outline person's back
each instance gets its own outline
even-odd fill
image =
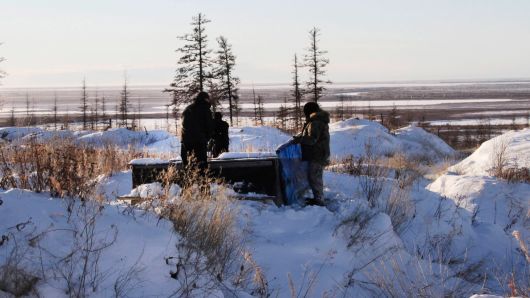
[[[183,112],[182,117],[181,146],[181,156],[184,164],[187,164],[189,156],[193,155],[201,165],[205,166],[207,159],[207,143],[211,137],[213,132],[213,119],[210,109],[211,105],[208,101],[209,97],[206,92],[200,92],[193,103],[187,106]]]

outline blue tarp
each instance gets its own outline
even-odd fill
[[[277,149],[278,158],[279,158],[282,176],[284,184],[285,198],[288,205],[295,204],[304,205],[305,194],[309,187],[307,176],[307,162],[301,161],[301,146],[295,143],[291,140]]]

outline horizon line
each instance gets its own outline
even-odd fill
[[[461,78],[447,79],[424,79],[402,80],[381,80],[359,81],[353,81],[333,82],[330,84],[323,84],[326,86],[332,88],[335,86],[365,84],[401,84],[422,83],[429,84],[473,83],[505,83],[509,82],[516,83],[530,83],[530,77],[506,77],[502,78],[469,78],[465,79]],[[0,90],[13,89],[63,89],[80,87],[82,83],[78,85],[23,85],[5,86],[0,83]],[[245,89],[251,89],[253,86],[258,87],[291,86],[292,82],[260,82],[258,83],[241,83],[239,86]],[[146,84],[129,84],[128,87],[160,87],[169,86],[169,84],[154,84],[148,83]],[[94,85],[86,84],[87,88],[111,88],[122,87],[124,84]]]

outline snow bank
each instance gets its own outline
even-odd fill
[[[30,134],[38,134],[44,132],[44,130],[40,128],[32,127],[3,127],[5,128],[0,128],[0,138],[3,139],[7,141],[14,141],[23,137]]]
[[[511,183],[489,175],[488,171],[492,166],[491,161],[494,154],[501,143],[505,145],[508,156],[508,165],[529,166],[528,158],[530,154],[530,129],[519,131],[512,131],[484,143],[471,155],[463,161],[450,168],[450,172],[441,176],[424,188],[441,199],[438,205],[434,204],[424,205],[425,199],[418,200],[416,206],[418,214],[427,214],[429,209],[438,211],[429,217],[425,217],[425,224],[430,224],[436,221],[454,223],[446,228],[445,235],[453,235],[450,245],[457,251],[465,252],[468,262],[478,262],[486,259],[495,261],[485,261],[483,265],[485,272],[501,275],[506,275],[513,271],[518,275],[527,276],[527,264],[522,254],[518,252],[519,245],[511,233],[517,231],[525,242],[530,242],[530,230],[528,224],[530,209],[530,183]],[[414,233],[410,235],[410,240],[416,240],[420,230],[421,225],[415,225]]]
[[[433,160],[438,160],[451,157],[455,154],[455,150],[438,137],[416,126],[409,126],[395,131],[395,135],[391,134],[385,127],[376,122],[366,120],[354,119],[348,119],[348,120],[337,122],[330,125],[331,148],[331,157],[339,159],[352,155],[357,158],[366,155],[368,149],[371,153],[377,156],[389,156],[398,153],[402,153],[411,158],[427,158]]]
[[[395,131],[396,137],[402,142],[401,147],[403,151],[410,156],[425,157],[423,156],[439,159],[454,156],[457,152],[437,136],[428,132],[421,128],[414,125],[411,125]]]
[[[390,155],[400,148],[400,142],[393,136],[389,133],[387,129],[378,123],[366,120],[351,119],[330,124],[330,140],[331,158],[340,159],[344,158],[350,155],[357,157],[365,156],[368,146],[374,155]]]
[[[230,140],[230,152],[274,152],[278,146],[288,141],[292,137],[275,128],[263,126],[262,127],[248,126],[249,127],[234,128],[230,128],[229,132]]]
[[[494,166],[493,162],[504,146],[506,149],[506,167],[530,167],[530,129],[527,128],[519,131],[510,131],[485,142],[472,154],[461,162],[448,169],[448,170],[468,175],[486,176],[490,175],[490,171]]]
[[[124,215],[121,207],[105,206],[96,222],[94,242],[95,248],[111,240],[116,230],[116,239],[112,246],[102,251],[99,261],[101,276],[100,284],[90,296],[99,297],[114,297],[114,285],[117,280],[124,277],[129,271],[131,284],[125,286],[127,291],[134,291],[134,296],[166,296],[176,290],[178,284],[168,275],[172,267],[167,265],[164,258],[175,255],[177,238],[170,222],[148,214],[129,216]],[[83,226],[82,220],[74,213],[69,217],[65,200],[59,199],[51,199],[47,194],[38,194],[27,191],[14,189],[0,193],[3,203],[0,207],[1,214],[9,214],[9,216],[0,216],[0,235],[10,235],[9,240],[0,248],[0,263],[4,264],[17,239],[21,264],[33,274],[46,274],[48,280],[38,282],[39,297],[65,297],[66,283],[56,271],[54,276],[52,270],[61,266],[60,258],[66,256],[84,234],[80,230],[75,234],[71,232]],[[29,238],[40,234],[35,245],[26,245]],[[22,227],[14,228],[21,223],[27,223]],[[81,259],[72,261],[81,263]],[[79,204],[73,208],[80,208]]]
[[[110,144],[125,148],[129,146],[140,147],[148,147],[160,142],[174,137],[174,136],[165,131],[134,131],[124,128],[116,128],[105,131],[89,133],[89,134],[81,136],[78,140],[88,144],[100,146]]]

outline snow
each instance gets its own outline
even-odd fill
[[[130,165],[163,165],[168,163],[168,161],[163,159],[155,158],[140,158],[138,159],[134,159],[129,162]]]
[[[413,125],[398,129],[395,133],[398,139],[402,142],[401,149],[409,155],[426,156],[437,158],[441,158],[454,156],[456,152],[453,148],[448,145],[440,138],[432,134],[427,132],[423,129],[414,125]]]
[[[530,168],[530,128],[517,131],[511,131],[499,136],[485,142],[472,154],[461,162],[455,165],[448,170],[469,175],[487,176],[491,175],[490,171],[494,166],[494,159],[500,152],[503,147],[506,147],[506,167],[523,167]]]
[[[229,132],[230,140],[230,146],[229,148],[231,152],[274,152],[278,146],[288,141],[292,137],[274,128],[268,127],[246,126],[248,127],[234,128],[230,128]]]
[[[93,297],[105,297],[114,296],[113,290],[114,282],[132,268],[138,268],[138,274],[134,276],[130,286],[135,296],[166,295],[176,289],[175,281],[168,274],[170,268],[166,265],[164,258],[175,254],[176,236],[172,229],[171,223],[148,214],[133,216],[123,215],[124,208],[107,205],[97,219],[96,234],[96,241],[108,241],[114,230],[117,231],[115,243],[107,249],[103,250],[99,261],[104,278],[95,293],[88,293]],[[53,268],[59,265],[58,260],[75,248],[74,243],[75,236],[67,231],[83,224],[82,219],[75,214],[69,218],[64,200],[51,198],[46,194],[38,194],[22,190],[14,189],[0,192],[3,203],[0,209],[2,214],[10,214],[10,216],[0,216],[0,233],[14,237],[0,250],[0,260],[6,260],[15,244],[14,240],[19,241],[20,249],[27,249],[25,258],[32,261],[26,261],[30,272],[40,272],[42,265],[49,280],[38,289],[42,297],[68,297],[62,289],[66,288],[65,281],[60,278],[53,278]],[[24,239],[44,233],[40,238],[38,247],[42,250],[26,245]],[[12,227],[27,221],[31,222],[20,231]],[[43,256],[43,264],[39,264],[40,252]],[[57,258],[50,257],[47,252],[53,253]],[[73,261],[81,263],[81,258]],[[79,203],[74,208],[81,208]]]
[[[273,158],[277,157],[275,153],[273,152],[225,152],[218,156],[217,159],[225,160],[228,159],[244,159],[269,158]]]
[[[358,158],[367,155],[367,149],[372,155],[379,156],[390,156],[401,152],[411,158],[427,156],[434,160],[452,157],[456,152],[442,140],[436,136],[427,132],[421,128],[414,125],[399,129],[392,134],[383,126],[376,122],[354,118],[330,124],[331,152],[331,157],[337,159],[345,158],[350,155]]]
[[[329,296],[368,297],[385,294],[372,284],[374,277],[398,285],[394,296],[408,296],[416,288],[422,288],[427,296],[444,296],[442,286],[465,289],[462,296],[483,298],[484,287],[493,294],[504,295],[507,291],[497,278],[514,272],[524,277],[528,266],[512,233],[518,230],[524,241],[529,242],[530,183],[510,183],[489,175],[491,157],[501,140],[506,145],[509,165],[530,167],[530,129],[506,133],[485,143],[467,158],[433,181],[421,177],[409,187],[399,188],[392,178],[381,178],[384,184],[382,194],[373,206],[369,204],[360,185],[369,178],[325,171],[324,175],[325,195],[334,208],[285,206],[279,208],[272,204],[249,201],[236,201],[238,229],[242,235],[248,235],[246,247],[265,274],[273,297],[291,297],[291,285],[312,297]],[[112,296],[113,284],[119,276],[137,264],[142,268],[137,277],[141,283],[134,290],[134,296],[168,296],[179,284],[168,275],[170,269],[163,258],[178,255],[176,245],[179,236],[173,231],[171,224],[154,213],[140,211],[122,204],[116,197],[123,196],[157,197],[166,191],[160,183],[144,184],[132,190],[131,171],[126,171],[98,178],[96,191],[106,202],[97,223],[98,236],[104,241],[114,227],[118,232],[115,244],[101,254],[101,265],[108,274],[93,296],[100,297]],[[365,155],[369,146],[375,155],[386,156],[401,152],[410,157],[428,156],[436,160],[454,155],[455,151],[437,137],[416,126],[410,126],[391,132],[376,122],[349,119],[330,125],[331,153],[334,158]],[[0,191],[0,215],[0,230],[0,234],[15,233],[19,239],[27,239],[28,234],[70,228],[80,217],[67,218],[67,199],[54,199],[48,194],[13,189]],[[222,154],[221,159],[269,157],[276,147],[290,139],[289,135],[270,127],[230,128],[231,152]],[[129,144],[155,152],[174,153],[180,146],[178,138],[163,131],[134,132],[118,129],[105,132],[82,132],[77,137],[78,141],[99,146],[114,140],[121,148],[128,148]],[[50,232],[40,242],[42,247],[62,255],[72,248],[73,235],[62,232]],[[409,208],[406,222],[400,227],[396,226],[396,215],[383,204],[397,191],[403,191],[405,199],[397,207]],[[60,278],[50,278],[46,283],[42,282],[37,286],[43,297],[63,297],[65,284]],[[0,129],[0,136],[5,131],[6,140],[15,141],[31,134],[49,138],[45,131]],[[481,282],[474,284],[457,277],[460,271],[480,263]],[[0,248],[0,265],[5,261],[13,245],[12,240]],[[165,159],[134,159],[133,164],[159,164]],[[38,248],[28,246],[29,261],[38,258]],[[180,187],[172,185],[168,195],[176,200],[180,193]],[[50,269],[58,260],[46,255],[43,265]],[[11,228],[30,219],[31,226],[21,231]],[[31,270],[39,271],[40,263],[25,261]]]

